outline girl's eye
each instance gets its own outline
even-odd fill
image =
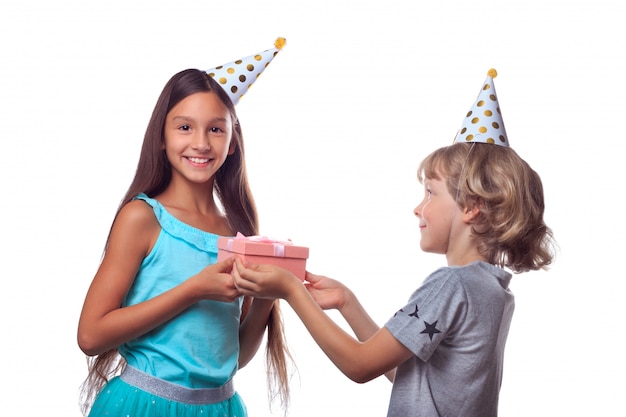
[[[213,127],[209,130],[213,133],[220,133],[224,131],[221,128],[217,127]]]
[[[179,128],[179,130],[184,131],[185,131],[185,132],[190,130],[192,128],[188,125],[181,125]]]

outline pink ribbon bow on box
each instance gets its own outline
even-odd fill
[[[234,239],[239,240],[247,240],[253,242],[273,244],[275,257],[285,257],[285,246],[292,245],[294,244],[289,240],[280,240],[272,238],[265,236],[246,236],[239,232],[238,232]],[[232,249],[233,239],[229,239],[227,246],[227,250],[231,251]]]

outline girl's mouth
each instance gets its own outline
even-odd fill
[[[210,162],[212,160],[208,158],[191,157],[187,157],[187,159],[191,162],[195,164],[206,164]]]

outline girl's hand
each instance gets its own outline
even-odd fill
[[[244,263],[238,256],[232,269],[232,274],[235,286],[241,294],[252,296],[258,298],[276,299],[278,298],[287,299],[294,285],[302,285],[301,281],[289,271],[274,265],[265,264],[261,265],[257,264]]]
[[[336,309],[341,310],[345,305],[351,293],[347,287],[338,281],[325,276],[313,274],[307,271],[306,276],[306,281],[305,286],[309,293],[322,309],[326,310],[331,309]]]
[[[201,272],[191,278],[197,287],[200,298],[227,302],[231,302],[238,298],[241,294],[236,287],[231,273],[233,268],[234,256],[227,259],[205,267]]]

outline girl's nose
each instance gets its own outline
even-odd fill
[[[198,134],[194,139],[192,146],[193,149],[199,151],[207,151],[210,149],[210,145],[208,136],[204,134]]]

